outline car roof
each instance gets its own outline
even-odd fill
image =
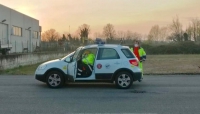
[[[120,48],[125,47],[123,48],[128,48],[128,46],[124,46],[116,44],[91,44],[93,45],[89,45],[82,47],[85,48],[95,48],[99,47],[99,48],[103,47],[110,48],[118,48],[116,47]]]

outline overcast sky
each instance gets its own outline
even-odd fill
[[[196,17],[200,18],[200,0],[0,0],[0,4],[4,5],[8,7],[30,16],[39,20],[44,32],[45,31],[52,28],[56,29],[59,33],[69,32],[69,25],[70,27],[70,32],[75,33],[79,26],[85,23],[90,25],[91,30],[92,34],[96,32],[102,32],[104,26],[108,23],[114,24],[116,31],[121,30],[125,31],[129,30],[135,32],[143,34],[147,34],[153,25],[157,24],[160,26],[165,26],[169,25],[172,21],[172,19],[178,15],[184,27],[188,25],[191,18],[195,18]]]

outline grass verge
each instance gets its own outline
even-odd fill
[[[146,57],[148,57],[146,62],[143,63],[144,69],[144,74],[200,74],[200,54],[191,54],[187,55],[150,55]]]
[[[16,68],[4,70],[2,71],[0,71],[0,74],[15,75],[33,75],[36,69],[41,63],[36,64],[23,66],[20,66]]]

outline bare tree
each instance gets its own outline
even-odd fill
[[[107,40],[111,41],[110,40],[112,41],[114,38],[114,37],[116,34],[115,30],[113,25],[109,23],[109,24],[106,25],[103,29],[103,34],[107,39]]]
[[[54,29],[49,29],[51,30],[48,30],[43,33],[42,34],[42,41],[48,41],[49,42],[58,41],[58,40],[60,37],[59,33]]]
[[[151,29],[148,35],[148,40],[153,41],[151,40],[158,41],[165,41],[167,39],[168,33],[168,28],[166,27],[159,27],[159,25],[154,25]]]
[[[125,36],[127,40],[133,39],[133,35],[132,31],[127,30],[129,31],[126,32],[126,36]]]
[[[125,35],[126,39],[126,40],[130,41],[131,40],[141,40],[142,36],[142,35],[136,32],[133,32],[128,30],[126,33],[126,37]]]
[[[183,39],[183,34],[182,25],[179,20],[178,16],[175,18],[174,18],[172,23],[169,28],[170,28],[171,32],[171,35],[169,37],[170,40],[177,41],[183,41],[184,37]]]
[[[163,41],[167,40],[167,38],[169,35],[168,28],[166,27],[162,27],[161,26],[160,31],[159,35],[160,33],[159,38],[159,39]]]
[[[86,44],[87,44],[88,38],[88,36],[90,32],[90,26],[86,24],[84,24],[80,26],[78,30],[78,32],[80,36],[82,42]]]
[[[186,28],[186,32],[188,36],[188,40],[192,40],[193,31],[192,33],[193,30],[193,26],[192,28],[191,24]]]
[[[117,31],[117,38],[121,39],[125,39],[126,35],[127,34],[123,31]]]
[[[151,29],[148,36],[148,40],[153,41],[151,40],[158,41],[159,39],[160,31],[160,27],[158,25],[154,25]]]
[[[64,45],[67,40],[67,39],[64,33],[60,39],[58,39],[58,42],[60,46],[64,46]]]
[[[197,41],[200,40],[200,20],[197,18],[193,18],[191,21],[191,23],[189,27],[188,28],[188,32],[190,32],[191,37],[195,40],[193,41]]]
[[[135,40],[141,40],[142,39],[142,35],[136,32],[135,31],[132,35],[132,39]]]
[[[175,18],[174,18],[172,23],[170,27],[171,31],[178,34],[182,32],[182,25],[179,20],[178,16]]]

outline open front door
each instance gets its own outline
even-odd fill
[[[77,63],[78,62],[74,61],[70,63],[69,62],[67,69],[68,67],[67,72],[67,74],[71,76],[73,76],[74,80],[76,77],[76,73],[77,69],[76,71],[77,67]]]
[[[67,68],[67,74],[71,76],[73,76],[74,80],[76,78],[77,66],[77,61],[79,53],[82,47],[78,48],[75,52],[73,58],[72,56],[71,61],[68,65]]]

